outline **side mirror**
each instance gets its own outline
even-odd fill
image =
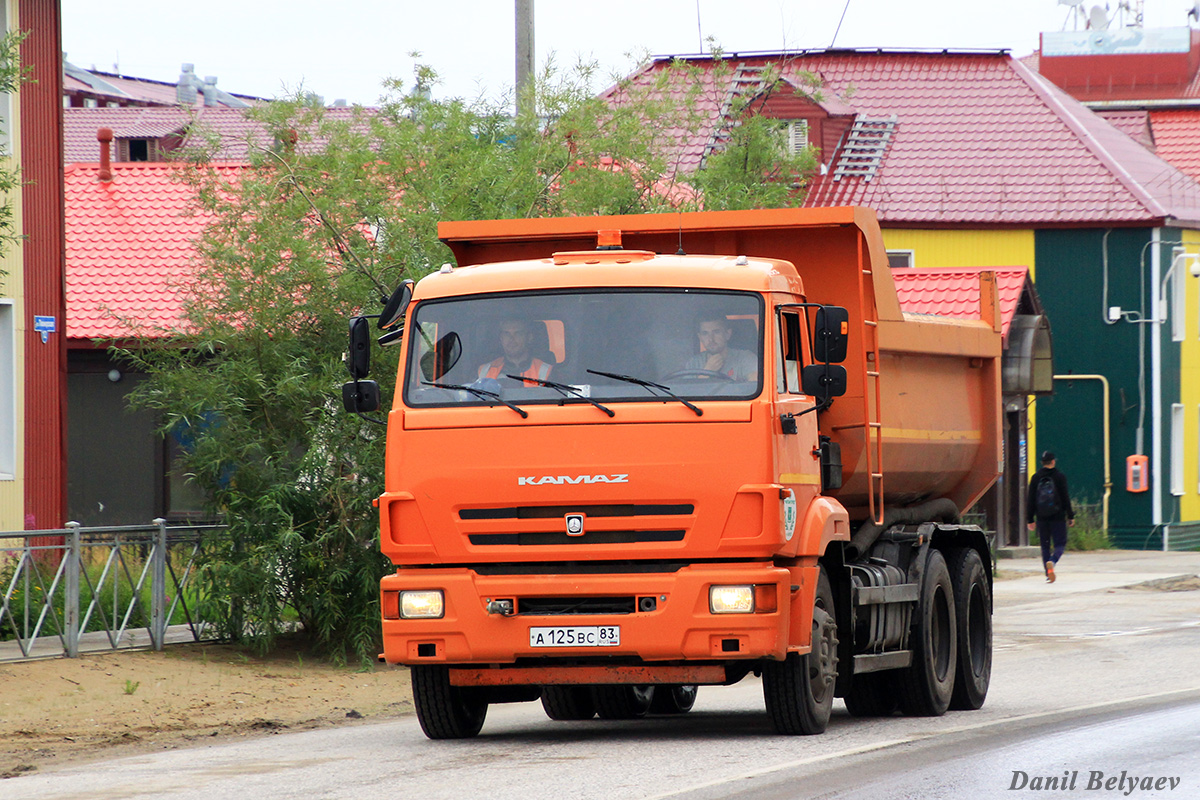
[[[343,384],[342,392],[344,408],[351,413],[367,413],[377,410],[380,405],[380,393],[378,385],[375,381],[365,380],[357,380]]]
[[[437,339],[433,350],[424,354],[421,359],[421,367],[423,375],[426,380],[437,381],[449,372],[460,360],[462,353],[461,339],[456,332],[452,331]]]
[[[370,370],[370,346],[371,336],[368,319],[361,316],[351,317],[349,324],[349,349],[346,364],[351,377],[357,381],[366,377]]]
[[[387,330],[395,326],[404,316],[413,294],[414,286],[414,281],[410,279],[405,279],[385,303],[377,324],[379,329]]]
[[[849,316],[846,308],[835,306],[822,306],[817,309],[814,330],[814,361],[826,363],[840,363],[846,359],[849,327]]]
[[[801,376],[802,392],[814,397],[823,402],[835,397],[844,395],[847,390],[847,372],[843,366],[832,364],[817,364],[803,367]]]

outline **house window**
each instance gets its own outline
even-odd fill
[[[1183,472],[1184,456],[1184,404],[1174,403],[1171,410],[1171,444],[1170,467],[1170,490],[1173,495],[1180,496],[1184,494],[1184,476]]]
[[[809,124],[808,120],[792,120],[787,123],[787,146],[788,152],[792,155],[799,155],[809,146]]]
[[[1172,341],[1181,342],[1186,338],[1186,313],[1187,285],[1186,269],[1176,269],[1170,280],[1169,313],[1171,320]]]
[[[0,299],[0,480],[14,480],[16,475],[17,394],[14,305],[12,299]]]
[[[894,269],[899,268],[910,268],[914,267],[914,250],[887,250],[888,266]]]
[[[118,138],[117,143],[117,160],[123,162],[146,162],[159,160],[159,149],[157,139],[133,138],[128,139]]]

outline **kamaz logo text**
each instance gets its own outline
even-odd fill
[[[519,486],[536,485],[560,485],[567,484],[572,485],[606,483],[628,483],[628,474],[614,474],[610,475],[549,476],[531,477],[518,477]]]

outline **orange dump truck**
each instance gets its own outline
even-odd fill
[[[388,419],[385,491],[379,499],[382,550],[397,567],[381,584],[384,660],[411,666],[416,711],[429,738],[463,738],[480,732],[489,703],[538,700],[555,721],[687,713],[700,686],[732,684],[751,674],[761,676],[768,715],[780,734],[823,732],[836,695],[854,715],[931,714],[983,705],[991,670],[991,555],[984,532],[957,520],[994,482],[1000,466],[1000,330],[994,281],[982,277],[979,321],[902,314],[873,212],[859,207],[444,223],[438,231],[458,262],[397,291],[380,322],[402,351],[396,395]],[[378,404],[378,388],[366,378],[367,324],[351,321],[351,381],[343,391],[348,410],[366,412]]]

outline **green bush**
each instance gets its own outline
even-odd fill
[[[1068,528],[1067,551],[1086,551],[1104,549],[1110,549],[1112,545],[1102,524],[1101,503],[1084,500],[1072,501],[1075,512],[1075,525]],[[1037,546],[1040,542],[1037,532],[1033,530],[1030,534],[1030,545]]]

